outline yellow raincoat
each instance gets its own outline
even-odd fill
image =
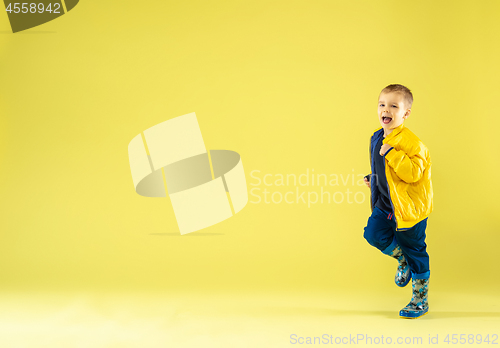
[[[387,144],[392,147],[385,155],[385,172],[389,190],[390,199],[397,225],[397,230],[401,231],[409,229],[429,216],[433,208],[433,194],[431,178],[431,160],[428,150],[418,137],[402,125],[396,128],[383,140],[383,144]],[[372,173],[374,168],[373,155],[380,155],[372,153],[375,145],[385,131],[381,127],[372,134],[370,148]],[[374,206],[376,197],[379,193],[372,183],[371,190],[372,211]]]

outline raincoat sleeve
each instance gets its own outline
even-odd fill
[[[393,148],[388,152],[386,153],[385,158],[389,165],[400,179],[407,183],[414,183],[418,181],[422,178],[425,169],[427,168],[429,161],[428,150],[424,147],[419,147],[415,153],[411,155],[406,154],[404,151]]]

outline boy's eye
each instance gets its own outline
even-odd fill
[[[392,106],[397,108],[397,106],[395,105]]]

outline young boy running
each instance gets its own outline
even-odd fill
[[[371,203],[372,213],[364,230],[364,236],[368,243],[399,261],[394,283],[403,288],[412,278],[412,298],[408,305],[399,312],[402,318],[418,318],[428,312],[429,258],[425,243],[427,219],[432,210],[431,160],[428,150],[418,137],[402,124],[410,116],[413,99],[412,92],[406,87],[398,84],[392,84],[382,89],[378,103],[378,116],[381,127],[374,132],[370,140],[371,173],[365,177],[365,182],[371,189]]]

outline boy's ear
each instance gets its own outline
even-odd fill
[[[411,109],[407,109],[403,117],[405,119],[410,116],[411,112]]]

